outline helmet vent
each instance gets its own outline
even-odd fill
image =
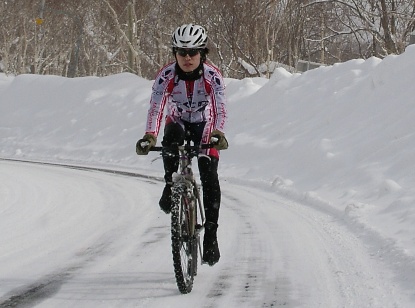
[[[201,49],[206,48],[207,40],[206,30],[202,27],[198,25],[190,24],[186,24],[181,26],[176,29],[172,36],[172,46],[179,48],[199,48]]]

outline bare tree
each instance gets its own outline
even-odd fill
[[[2,22],[0,33],[0,71],[15,74],[31,73],[60,75],[69,77],[82,76],[102,76],[124,72],[129,72],[148,78],[153,78],[158,69],[173,59],[171,49],[171,34],[176,27],[184,23],[195,23],[205,26],[208,32],[210,53],[209,60],[220,67],[225,77],[242,78],[249,76],[268,76],[278,64],[291,70],[300,59],[329,64],[354,58],[383,57],[389,54],[400,54],[405,50],[410,34],[415,28],[415,0],[224,0],[220,1],[208,0],[202,2],[181,0],[172,1],[158,0],[9,0],[0,2],[0,15]]]
[[[331,33],[331,37],[326,40],[331,41],[334,36],[347,36],[347,45],[354,41],[354,45],[359,48],[359,56],[364,57],[373,55],[383,57],[389,54],[398,54],[403,52],[410,32],[412,31],[415,25],[415,1],[395,0],[377,0],[355,1],[331,0],[329,1],[313,1],[304,5],[307,9],[316,6],[331,4],[332,10],[336,17],[335,23],[328,25],[327,30]]]

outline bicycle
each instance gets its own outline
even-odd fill
[[[193,287],[194,278],[197,274],[198,258],[198,254],[202,255],[202,247],[200,241],[200,234],[204,229],[205,219],[204,208],[201,199],[199,187],[195,179],[192,168],[192,159],[198,156],[200,149],[212,148],[214,144],[191,145],[191,140],[187,137],[185,145],[179,145],[167,148],[159,146],[152,147],[149,151],[161,151],[163,155],[171,155],[172,152],[178,152],[179,160],[179,169],[178,173],[173,174],[172,195],[171,224],[171,232],[173,263],[176,281],[179,291],[184,294],[190,293]]]

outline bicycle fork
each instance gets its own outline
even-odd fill
[[[196,197],[196,203],[198,208],[201,221],[200,224],[196,222],[197,243],[199,249],[199,253],[201,261],[201,264],[203,264],[202,257],[203,256],[202,247],[200,236],[200,233],[204,230],[205,220],[204,208],[201,200],[199,187],[198,187],[196,183],[194,183],[194,194]]]

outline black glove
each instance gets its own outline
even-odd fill
[[[224,133],[218,130],[213,130],[210,137],[211,141],[214,145],[214,148],[218,150],[226,150],[228,147],[228,142],[226,138],[225,137]],[[213,141],[212,142],[212,138],[217,139]]]
[[[137,155],[147,155],[149,152],[150,148],[151,148],[156,145],[157,139],[157,138],[155,135],[151,134],[145,134],[142,139],[138,140],[137,144],[136,145],[136,151]]]

